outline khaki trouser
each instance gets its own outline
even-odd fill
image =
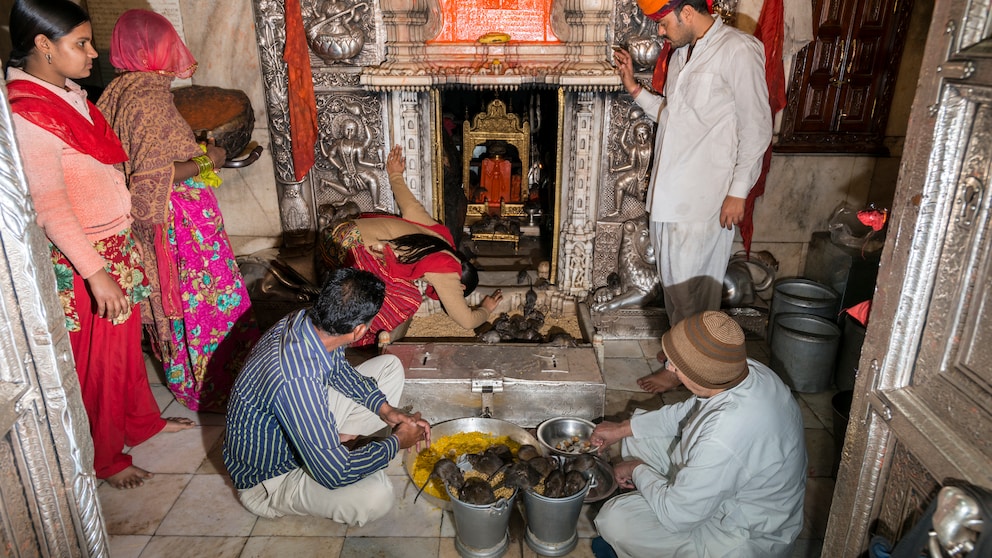
[[[273,518],[288,515],[308,515],[328,518],[341,523],[359,526],[384,516],[391,510],[395,499],[391,482],[383,469],[372,474],[355,483],[331,490],[321,485],[302,469],[295,470],[267,480],[253,487],[239,491],[239,498],[246,509],[259,516]],[[378,416],[333,389],[328,389],[328,400],[341,434],[372,435],[387,426]],[[390,405],[397,406],[402,395],[404,371],[399,359],[393,355],[384,355],[368,360],[355,368],[359,373],[375,379]]]

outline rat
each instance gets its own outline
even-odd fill
[[[564,472],[568,473],[572,471],[584,472],[593,469],[596,465],[596,458],[592,454],[584,453],[569,459],[564,467]]]
[[[576,470],[573,470],[565,474],[565,480],[562,495],[562,497],[568,497],[576,494],[582,491],[586,487],[587,480],[584,474]]]
[[[529,461],[535,458],[540,457],[540,453],[535,446],[529,444],[525,444],[518,449],[517,456],[518,459],[524,461]]]
[[[493,475],[503,467],[504,463],[500,457],[494,453],[488,452],[484,452],[481,454],[465,454],[465,458],[473,469],[489,477]]]
[[[548,498],[561,498],[562,496],[565,482],[564,474],[558,469],[554,469],[547,476],[544,482],[545,483],[543,495]]]
[[[458,498],[461,502],[474,505],[486,505],[494,503],[496,499],[492,488],[486,480],[477,477],[473,477],[466,480],[459,491]]]
[[[427,480],[419,490],[414,500],[415,503],[421,494],[432,479],[438,479],[447,487],[457,490],[463,486],[464,482],[462,472],[452,460],[443,457],[436,462]]]

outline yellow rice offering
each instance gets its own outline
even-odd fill
[[[421,451],[414,462],[412,476],[414,484],[418,487],[423,486],[427,481],[437,461],[445,457],[457,462],[459,457],[465,454],[476,453],[481,453],[492,445],[503,444],[509,447],[514,456],[522,445],[507,436],[495,436],[489,433],[471,432],[464,432],[441,437],[431,442],[431,446]],[[423,492],[446,501],[450,500],[440,479],[432,479]],[[470,471],[465,474],[466,478],[474,474],[482,477],[481,473]],[[492,482],[498,484],[499,479],[494,478]],[[497,499],[501,495],[497,491]]]

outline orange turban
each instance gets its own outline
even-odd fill
[[[670,9],[666,10],[665,8],[670,4],[670,0],[637,0],[638,5],[643,12],[652,19],[659,19],[672,10]]]

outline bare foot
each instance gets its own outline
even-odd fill
[[[165,419],[167,423],[161,431],[162,432],[169,433],[184,430],[195,427],[196,423],[190,419],[182,417],[169,417]]]
[[[143,485],[145,479],[149,479],[153,477],[153,473],[144,470],[138,467],[132,465],[119,472],[105,479],[111,486],[120,489],[127,489],[136,488]]]
[[[654,393],[661,393],[669,391],[682,384],[675,373],[666,368],[652,374],[642,377],[637,380],[638,385],[643,391]]]

